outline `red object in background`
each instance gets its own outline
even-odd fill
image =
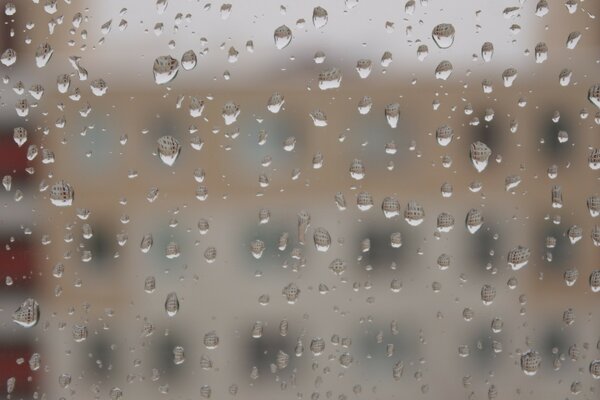
[[[13,394],[29,394],[33,392],[36,384],[35,376],[37,372],[31,371],[28,361],[33,353],[31,347],[25,344],[21,344],[11,345],[7,343],[0,343],[0,381],[3,385],[3,393],[6,389],[6,383],[9,378],[15,377],[15,388]],[[23,357],[24,362],[19,365],[16,360]],[[31,376],[31,381],[28,380]]]
[[[27,153],[28,144],[26,143],[21,147],[17,146],[12,137],[12,131],[11,134],[0,134],[0,179],[6,175],[12,175],[13,179],[18,178],[24,178],[29,175],[25,172],[25,168],[28,166]]]
[[[5,240],[0,239],[0,267],[0,285],[2,285],[4,290],[12,288],[22,289],[31,286],[34,281],[32,278],[33,256],[33,249],[29,241],[17,241],[11,243],[7,237]],[[5,281],[7,276],[11,277],[13,281],[12,286],[5,286]],[[9,245],[10,249],[6,249],[5,245]]]

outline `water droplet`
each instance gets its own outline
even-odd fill
[[[165,56],[160,56],[156,58],[153,65],[153,69],[154,79],[156,84],[166,84],[172,81],[176,77],[179,70],[179,62],[175,59],[168,55]]]
[[[453,66],[451,62],[447,60],[444,60],[439,63],[435,70],[435,78],[441,80],[446,80],[449,78],[453,71]]]
[[[158,147],[157,151],[163,163],[169,166],[173,166],[175,162],[179,156],[181,150],[181,146],[179,141],[172,136],[166,135],[158,139]]]
[[[331,244],[331,237],[329,233],[326,229],[320,227],[316,228],[313,234],[313,238],[316,249],[321,252],[326,252],[329,248]]]
[[[510,250],[507,257],[507,261],[509,265],[514,270],[518,270],[522,268],[527,265],[531,253],[528,247],[519,246]]]
[[[318,85],[321,90],[335,89],[340,87],[342,79],[342,74],[340,69],[333,67],[319,73],[318,80]]]
[[[478,172],[482,172],[486,168],[488,164],[488,160],[491,155],[491,150],[485,143],[478,141],[471,144],[470,149],[470,158],[474,167]]]
[[[47,65],[52,56],[54,51],[50,45],[46,42],[39,44],[36,50],[35,55],[35,60],[37,68],[42,68]]]
[[[485,62],[491,62],[494,52],[494,47],[492,43],[490,42],[485,42],[482,46],[481,50],[481,54],[482,58]]]
[[[230,125],[236,122],[238,117],[240,113],[240,107],[232,101],[228,101],[223,107],[222,112],[222,116],[226,125]]]
[[[400,114],[400,107],[399,103],[392,103],[386,105],[384,111],[385,116],[388,123],[391,128],[396,128],[397,126]]]
[[[71,185],[64,181],[60,180],[50,188],[50,199],[52,204],[59,207],[71,206],[74,199],[74,191]]]
[[[24,301],[21,304],[14,312],[12,315],[12,320],[19,325],[26,328],[30,328],[34,326],[38,323],[40,315],[40,310],[38,302],[31,298],[29,298]]]
[[[425,216],[425,212],[423,207],[415,201],[409,201],[406,208],[404,212],[404,216],[405,220],[408,224],[412,226],[416,226],[420,225],[423,221]]]
[[[312,20],[315,27],[315,28],[319,29],[323,27],[327,24],[328,20],[328,12],[323,8],[319,6],[318,6],[313,9],[313,13]]]
[[[538,352],[531,350],[521,355],[521,367],[524,373],[529,376],[533,376],[537,373],[541,363],[541,357]]]
[[[285,25],[281,25],[281,26],[274,30],[274,38],[275,46],[280,50],[288,46],[292,39],[292,33],[290,28]]]
[[[168,316],[171,317],[175,316],[179,310],[180,307],[179,300],[176,293],[175,292],[171,292],[167,295],[165,303],[165,312],[166,310]]]
[[[210,331],[204,335],[203,342],[204,346],[209,350],[217,348],[219,344],[220,340],[218,335],[217,335],[216,331]]]
[[[436,44],[439,48],[444,49],[449,48],[453,44],[455,35],[455,30],[452,24],[447,23],[443,23],[435,26],[432,31],[432,36]]]

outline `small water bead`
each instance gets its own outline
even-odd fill
[[[312,162],[313,169],[319,169],[323,166],[324,158],[322,153],[320,152],[316,152],[313,157]]]
[[[318,6],[313,9],[313,13],[312,17],[313,25],[318,29],[322,28],[327,24],[328,20],[328,12],[322,7]]]
[[[520,245],[515,248],[511,249],[508,253],[507,257],[507,261],[510,267],[514,270],[518,270],[522,268],[527,265],[531,252],[529,248]]]
[[[285,319],[284,319],[280,321],[279,328],[279,332],[280,336],[284,337],[287,336],[287,335],[289,331],[289,324],[287,320]]]
[[[153,65],[153,69],[154,79],[155,83],[160,85],[169,83],[176,77],[179,70],[179,62],[175,59],[169,55],[164,56],[160,56],[156,58]]]
[[[396,128],[397,126],[400,114],[400,107],[399,103],[391,103],[386,105],[384,110],[384,114],[388,123],[391,128]]]
[[[505,87],[511,87],[517,77],[518,73],[516,69],[514,68],[509,68],[503,71],[502,75],[503,83]]]
[[[71,375],[66,373],[62,373],[64,374],[59,375],[58,379],[58,383],[61,388],[66,388],[70,386],[72,379]]]
[[[294,150],[296,143],[296,139],[294,136],[290,136],[284,140],[283,149],[288,152],[290,152]]]
[[[212,389],[210,385],[202,385],[200,388],[200,396],[205,399],[209,399],[211,397],[212,393]]]
[[[588,157],[588,165],[590,169],[595,170],[599,170],[600,168],[600,148],[593,148]]]
[[[409,201],[406,208],[404,212],[404,218],[407,223],[412,226],[416,226],[420,225],[423,221],[425,216],[425,212],[423,207],[415,201]]]
[[[322,51],[316,51],[313,57],[313,61],[317,64],[321,64],[325,61],[326,57],[325,53]]]
[[[329,265],[329,270],[331,270],[334,274],[339,276],[343,274],[345,272],[346,268],[346,264],[342,259],[338,258],[335,258]]]
[[[185,361],[185,355],[184,348],[181,346],[176,346],[173,350],[173,361],[175,365],[180,365],[184,363]]]
[[[298,298],[300,293],[300,289],[293,283],[291,283],[286,286],[285,286],[282,291],[282,295],[287,299],[288,304],[295,304]]]
[[[521,177],[518,175],[510,175],[505,178],[505,190],[507,191],[511,191],[517,187],[521,182]]]
[[[30,358],[28,363],[31,371],[38,371],[41,365],[41,355],[38,353],[33,353]]]
[[[589,369],[590,373],[594,379],[600,379],[600,360],[594,360],[590,362],[590,364]]]
[[[588,91],[588,100],[597,107],[600,108],[600,83],[591,86]]]
[[[275,365],[278,370],[282,370],[286,368],[289,364],[289,359],[290,359],[289,355],[281,350],[279,350],[276,356]]]
[[[60,180],[50,188],[50,199],[52,204],[59,207],[64,207],[71,206],[73,202],[74,198],[74,190],[72,186],[63,180]]]
[[[541,42],[536,45],[536,46],[534,51],[536,64],[537,63],[542,63],[547,60],[548,56],[548,47],[545,42]]]
[[[165,248],[165,257],[168,259],[174,259],[179,257],[180,255],[180,250],[179,246],[176,242],[170,241]]]
[[[592,292],[596,293],[600,292],[600,269],[596,269],[591,272],[589,278],[589,282],[590,288]]]
[[[417,49],[417,59],[422,62],[423,61],[425,60],[429,53],[428,46],[423,44],[424,45],[420,45]]]
[[[155,291],[156,287],[156,280],[154,276],[147,276],[144,282],[144,289],[146,293],[152,293]]]
[[[482,286],[481,293],[481,299],[484,305],[488,305],[492,304],[496,296],[496,291],[494,287],[490,285],[486,284]]]
[[[292,39],[292,33],[290,28],[285,25],[282,25],[274,30],[274,41],[276,48],[280,50],[288,46]]]
[[[261,294],[258,299],[258,303],[262,306],[267,306],[270,302],[270,296],[267,294]]]
[[[325,348],[325,341],[322,337],[316,337],[311,340],[309,347],[314,356],[318,356],[322,354]]]
[[[74,341],[80,343],[78,342],[82,342],[86,340],[88,336],[88,329],[86,325],[82,324],[74,324],[72,330],[72,336]]]
[[[340,69],[335,67],[333,67],[321,72],[318,76],[318,85],[321,90],[335,89],[340,87],[342,79],[342,73]]]
[[[489,158],[491,155],[491,149],[483,142],[478,141],[471,144],[470,149],[470,158],[473,165],[478,172],[482,172],[487,167]]]
[[[363,79],[367,78],[370,74],[372,70],[372,61],[369,59],[361,59],[357,61],[356,68],[355,68],[361,79]]]
[[[580,40],[582,36],[582,34],[578,31],[573,31],[568,35],[566,43],[566,47],[571,50],[575,48]]]
[[[169,166],[173,166],[175,162],[179,156],[181,151],[181,145],[179,141],[172,136],[166,135],[159,138],[157,142],[157,151],[162,162]]]
[[[381,207],[385,217],[388,219],[394,218],[400,215],[400,204],[398,200],[394,197],[388,196],[383,199]]]
[[[482,45],[481,50],[481,55],[484,62],[491,62],[493,57],[494,51],[494,47],[492,43],[490,42],[486,42]]]
[[[108,87],[108,86],[106,82],[101,78],[100,78],[90,82],[90,88],[92,92],[95,96],[102,96],[107,93]]]
[[[380,61],[380,65],[385,68],[389,67],[391,64],[393,60],[393,57],[391,52],[387,51],[385,51],[382,56]]]
[[[563,199],[562,190],[561,186],[555,184],[552,188],[551,193],[551,197],[552,207],[555,208],[562,208],[563,204]],[[554,169],[552,170],[549,169],[549,176],[556,176],[556,173]],[[556,168],[556,165],[552,167]]]
[[[317,109],[308,114],[310,115],[313,122],[314,126],[319,127],[323,127],[327,126],[327,117],[324,111],[320,110],[321,109]]]
[[[216,248],[211,246],[211,247],[206,248],[206,249],[204,253],[204,258],[207,263],[214,263],[216,260],[217,254],[217,250]]]
[[[110,400],[121,400],[123,397],[123,393],[121,389],[117,387],[112,387],[109,392],[109,396]]]
[[[251,333],[252,338],[253,338],[257,339],[262,337],[263,333],[263,323],[260,321],[256,321],[253,326]]]
[[[251,242],[250,247],[251,253],[254,257],[256,259],[260,259],[262,256],[265,249],[265,243],[261,240],[256,239]]]
[[[338,359],[340,364],[343,368],[349,368],[353,362],[354,361],[353,356],[346,352],[341,354]]]
[[[208,350],[215,349],[218,347],[220,341],[219,337],[216,333],[216,331],[210,331],[204,335],[203,342],[204,345]]]
[[[199,364],[201,369],[205,370],[209,370],[212,369],[213,365],[213,363],[211,359],[207,356],[206,355],[202,355],[200,359],[200,363]]]
[[[459,345],[458,348],[458,353],[461,358],[465,358],[469,356],[470,354],[470,347],[467,345]]]
[[[571,244],[574,244],[578,242],[583,236],[583,230],[580,226],[574,225],[567,230],[567,235]]]
[[[374,201],[372,195],[368,192],[360,192],[357,196],[357,207],[358,207],[360,211],[366,211],[370,210],[373,206],[374,205]]]
[[[441,80],[446,80],[449,78],[453,71],[453,66],[451,62],[447,60],[442,60],[438,65],[435,70],[435,78]]]
[[[570,325],[574,324],[575,320],[575,313],[573,309],[571,308],[569,308],[563,312],[563,318],[562,316],[563,321],[566,325]]]
[[[197,57],[194,51],[190,49],[189,51],[184,52],[181,58],[181,65],[184,70],[188,71],[194,69],[197,63]]]
[[[437,264],[440,269],[441,270],[445,270],[449,268],[451,261],[451,260],[450,256],[445,253],[443,253],[438,257],[437,262]]]
[[[539,17],[542,17],[546,15],[549,11],[548,2],[545,0],[539,0],[536,6],[535,15]]]
[[[526,375],[530,376],[534,376],[538,372],[542,359],[540,355],[537,351],[531,350],[521,355],[521,359],[520,361],[522,370]]]
[[[189,113],[191,117],[196,118],[202,116],[204,109],[204,101],[201,100],[194,96],[190,97],[189,109]],[[192,142],[192,148],[193,146],[196,150],[200,150],[200,148],[195,148],[199,145],[195,145],[196,144]]]
[[[502,319],[496,317],[492,320],[491,327],[493,333],[499,333],[502,331],[503,327],[503,323]]]
[[[432,37],[434,41],[439,48],[444,49],[449,48],[453,44],[455,35],[455,29],[452,24],[447,23],[443,23],[435,26],[432,31]]]
[[[331,237],[329,233],[325,228],[320,227],[316,228],[313,234],[313,238],[316,249],[321,252],[326,252],[329,248],[331,244]]]
[[[595,225],[592,229],[590,235],[592,242],[595,245],[593,246],[599,247],[600,245],[600,225]]]
[[[450,214],[443,212],[438,215],[437,220],[437,225],[436,227],[439,232],[443,232],[446,233],[451,231],[454,227],[455,221],[454,217]]]
[[[277,246],[280,251],[284,251],[287,247],[289,240],[289,233],[287,232],[283,232],[280,236],[277,243]]]
[[[17,145],[19,147],[23,146],[26,142],[28,138],[28,132],[26,128],[22,127],[15,127],[13,130],[13,139]]]
[[[283,105],[285,101],[284,97],[281,93],[276,92],[272,94],[268,100],[267,104],[267,108],[270,112],[274,113],[278,113]]]
[[[238,117],[240,113],[240,107],[232,101],[227,101],[223,107],[222,112],[222,116],[226,125],[230,125],[236,122]]]
[[[468,322],[473,320],[474,316],[474,312],[473,310],[469,308],[464,308],[463,311],[462,316],[463,314],[463,319]]]
[[[365,176],[365,168],[363,162],[359,159],[354,159],[351,163],[349,170],[350,174],[351,177],[356,180],[362,180]]]
[[[40,315],[40,309],[39,305],[37,301],[31,298],[28,298],[21,303],[21,305],[12,313],[12,321],[25,328],[29,328],[34,327],[38,323]]]
[[[453,130],[450,126],[446,125],[442,125],[436,129],[436,137],[438,144],[442,146],[446,146],[451,143],[452,140],[454,135],[454,131]]]
[[[232,5],[228,3],[225,3],[221,5],[219,12],[222,20],[226,20],[230,16],[232,9]]]
[[[29,88],[29,93],[34,99],[39,100],[41,99],[43,95],[45,90],[43,86],[40,84],[34,84]]]
[[[174,292],[170,292],[167,296],[165,302],[165,310],[168,316],[170,317],[174,317],[177,313],[179,311],[180,305],[179,300],[176,293]]]

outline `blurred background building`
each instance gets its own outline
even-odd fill
[[[587,100],[587,89],[597,81],[599,49],[598,2],[581,1],[572,15],[563,1],[548,1],[549,14],[536,17],[537,2],[461,2],[417,1],[411,15],[410,2],[333,0],[317,3],[232,2],[230,15],[225,4],[170,0],[163,14],[155,1],[16,2],[16,14],[3,16],[2,50],[12,47],[18,54],[17,64],[3,69],[0,173],[13,181],[4,193],[0,218],[4,248],[0,360],[1,382],[16,378],[12,398],[118,398],[118,387],[126,398],[196,398],[200,396],[224,397],[269,398],[487,398],[493,384],[500,398],[597,398],[600,387],[588,371],[591,360],[599,358],[598,296],[589,290],[588,277],[600,258],[589,234],[598,222],[590,216],[585,199],[600,192],[598,173],[586,165],[590,149],[600,147],[597,110]],[[179,60],[188,49],[197,53],[198,65],[166,85],[155,85],[151,70],[155,58],[167,54]],[[29,296],[40,302],[41,319],[34,328],[24,329],[11,321],[12,312]],[[50,203],[48,186],[64,178],[75,190],[73,207],[57,208]],[[179,139],[183,150],[172,168],[160,162],[156,141],[166,134]],[[457,38],[450,49],[438,49],[431,37],[431,28],[442,22],[454,24]],[[488,167],[479,174],[469,161],[469,146],[479,140],[493,150]],[[521,244],[532,250],[528,266],[513,272],[506,262],[508,252]],[[531,378],[521,371],[520,354],[534,348],[542,357],[540,372]],[[318,86],[319,73],[335,66],[343,75],[340,89],[321,91]],[[425,222],[413,228],[401,217],[411,200],[425,208]],[[280,51],[273,44],[273,30],[284,23],[293,30],[292,43]],[[331,249],[323,253],[314,249],[312,235],[316,227],[325,227],[332,237]],[[33,59],[38,44],[49,42],[54,52],[46,68],[37,68]],[[380,205],[388,195],[400,200],[401,216],[387,220]],[[472,208],[482,211],[484,225],[471,235],[463,222]],[[312,217],[305,245],[298,241],[298,213],[305,209]],[[240,105],[240,115],[232,126],[223,124],[222,109],[228,100]],[[454,128],[454,140],[445,148],[436,143],[436,129],[445,124]],[[386,104],[400,103],[399,126],[391,129],[384,114]],[[456,224],[450,233],[439,233],[435,227],[440,213],[452,214]],[[314,6],[328,10],[328,25],[316,30],[311,20]],[[274,115],[265,107],[274,91],[286,97],[282,110]],[[434,78],[437,64],[449,59],[454,69],[448,81]],[[364,180],[352,180],[349,171],[353,159],[361,159],[367,172]],[[166,316],[165,300],[174,291],[181,306],[175,317]],[[292,282],[301,290],[296,304],[288,304],[281,291]],[[93,96],[89,82],[102,78],[109,85],[106,96]],[[492,305],[483,305],[480,292],[486,283],[496,288],[496,297]],[[28,129],[28,142],[19,148],[11,138],[17,125]],[[370,59],[374,68],[365,80],[355,70],[359,59]],[[548,44],[548,60],[537,65],[533,49],[541,42]],[[370,193],[375,206],[362,212],[356,204],[360,192]],[[308,114],[320,108],[327,115],[327,127],[316,127]],[[27,118],[17,117],[14,103],[27,97],[31,110]],[[486,64],[479,53],[486,40],[494,43],[494,59]],[[513,87],[503,87],[502,73],[512,67],[519,72]],[[67,94],[56,91],[57,76],[69,73],[71,84]],[[82,82],[68,59],[77,55],[89,78]],[[203,115],[193,118],[189,110],[192,95],[204,103]],[[249,246],[258,238],[267,246],[260,260],[253,257]],[[556,184],[562,189],[564,206],[553,209],[551,193]],[[362,116],[356,107],[364,96],[372,97],[372,111]],[[571,245],[567,231],[575,224],[582,229],[583,239]],[[571,288],[564,283],[564,272],[576,268],[580,277]],[[313,355],[310,344],[317,336],[325,340],[323,355]],[[339,257],[347,267],[340,277],[330,271],[330,263]],[[214,330],[220,339],[216,349],[208,349],[203,339]],[[565,68],[573,72],[569,86],[560,86],[558,76]],[[583,34],[575,49],[565,46],[570,32]],[[45,88],[40,101],[27,94],[33,83]],[[41,355],[41,368],[33,372],[28,364],[33,352]],[[178,345],[185,349],[185,362],[176,365],[173,352]],[[290,356],[287,368],[276,368],[279,350]],[[450,255],[450,268],[442,271],[437,264],[441,254]],[[85,341],[73,340],[78,325],[88,328]],[[340,211],[333,198],[341,191],[348,207]],[[154,245],[142,253],[140,243],[150,233]],[[521,184],[507,191],[507,177],[519,176]],[[427,44],[429,56],[419,62],[416,49]],[[40,155],[27,161],[28,145],[38,146]],[[576,321],[567,326],[562,315],[571,307]],[[168,259],[167,248],[175,242],[181,255]],[[400,232],[402,246],[391,247],[390,235]],[[277,249],[282,233],[290,234],[286,249]],[[379,62],[388,50],[394,59],[387,68]],[[209,264],[204,254],[214,246],[217,260]],[[157,288],[148,294],[143,285],[152,276]],[[54,153],[54,162],[43,163],[42,149]],[[491,331],[494,318],[503,320],[502,332]],[[452,197],[442,197],[442,184],[451,184]],[[269,210],[269,223],[260,224],[260,211]],[[201,218],[209,223],[208,233],[198,232]],[[353,358],[347,369],[339,359],[347,353]],[[313,61],[318,50],[326,54],[323,64]],[[256,324],[263,327],[262,338],[252,337]],[[490,80],[493,92],[483,92],[482,81]],[[205,201],[197,198],[199,186],[208,191]],[[283,148],[292,136],[296,144],[291,152]],[[262,173],[268,178],[268,188],[258,184]],[[288,324],[288,334],[281,335],[282,320]],[[561,142],[559,132],[567,132],[569,141]],[[554,248],[546,246],[549,237],[557,240]],[[324,165],[313,168],[320,153]],[[15,93],[21,81],[26,94]]]

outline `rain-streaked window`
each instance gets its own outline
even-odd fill
[[[413,0],[231,1],[225,4],[193,0],[4,0],[0,1],[0,392],[8,399],[401,399],[599,399],[600,393],[600,3],[595,0]]]

